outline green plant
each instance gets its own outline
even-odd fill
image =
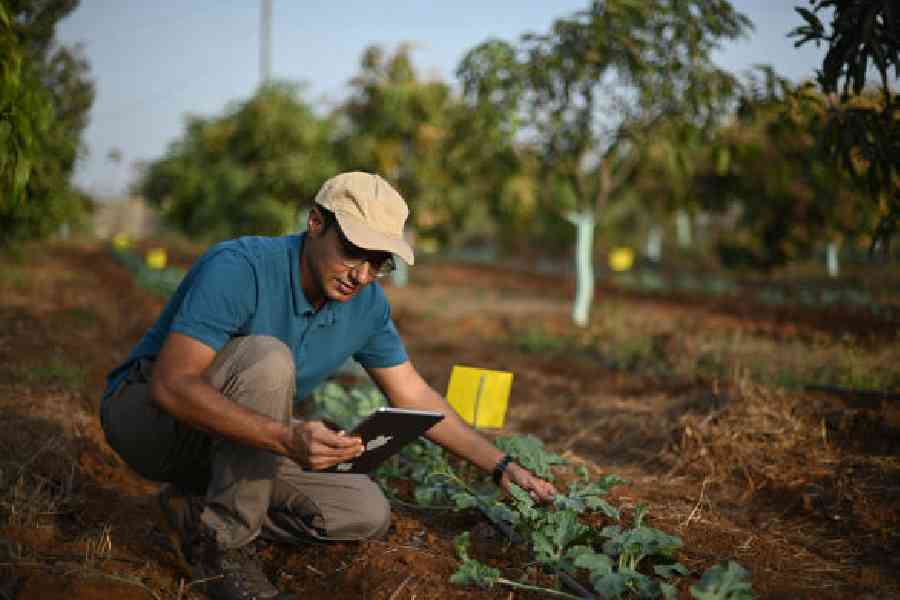
[[[451,575],[450,582],[461,586],[473,585],[482,588],[489,589],[498,584],[521,590],[533,591],[562,598],[580,599],[578,597],[555,589],[538,586],[533,586],[501,577],[499,570],[471,558],[468,553],[468,549],[470,542],[469,533],[465,532],[455,538],[455,545],[458,557],[462,561],[456,572]]]
[[[337,383],[327,382],[317,387],[313,392],[313,406],[312,417],[317,418],[327,418],[347,430],[352,429],[359,421],[379,408],[387,405],[386,399],[374,384],[360,385],[347,388]]]
[[[704,572],[699,583],[690,588],[691,595],[697,600],[750,600],[754,598],[748,572],[733,560],[726,563],[716,565]]]
[[[673,558],[683,544],[679,538],[645,524],[646,506],[636,507],[632,528],[625,528],[619,522],[622,513],[605,498],[611,488],[625,481],[610,473],[593,479],[585,466],[575,466],[576,478],[557,494],[550,506],[538,505],[528,492],[512,483],[508,497],[501,498],[499,492],[486,475],[467,466],[456,467],[448,454],[440,447],[426,440],[420,440],[407,446],[376,472],[376,478],[394,502],[403,502],[391,486],[392,480],[406,480],[412,484],[412,496],[419,507],[447,510],[479,510],[512,539],[518,537],[529,545],[535,561],[559,580],[583,570],[589,573],[592,586],[606,598],[638,597],[645,598],[676,598],[676,579],[688,575],[687,569]],[[346,389],[339,384],[327,383],[314,392],[315,414],[326,415],[346,427],[384,403],[384,399],[374,387],[365,386]],[[451,578],[452,583],[488,588],[498,585],[539,592],[565,598],[577,598],[558,589],[536,586],[503,578],[499,570],[470,557],[468,533],[456,538],[457,554],[462,562]],[[532,435],[497,438],[496,445],[542,478],[554,479],[554,470],[569,465],[562,457],[547,450],[539,439]],[[618,523],[599,528],[591,523],[610,521]]]
[[[537,327],[531,327],[525,332],[513,336],[513,343],[519,350],[529,353],[541,354],[551,352],[557,352],[562,350],[567,346],[567,341],[563,338],[555,336],[541,328]]]
[[[546,451],[542,441],[531,435],[498,438],[495,442],[498,448],[509,454],[520,464],[542,478],[553,480],[552,466],[566,463],[565,459],[557,454]]]

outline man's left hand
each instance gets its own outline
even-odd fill
[[[501,480],[501,485],[504,490],[509,491],[510,484],[514,483],[527,492],[535,502],[546,503],[551,502],[558,492],[551,483],[536,476],[526,469],[512,461],[507,467]]]

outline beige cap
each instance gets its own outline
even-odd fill
[[[345,236],[354,244],[365,249],[391,252],[397,255],[410,265],[414,264],[413,248],[403,239],[404,225],[409,213],[407,205],[401,195],[386,181],[378,175],[361,172],[346,172],[331,178],[322,185],[315,199],[316,203],[333,212]]]

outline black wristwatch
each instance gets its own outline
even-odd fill
[[[492,474],[492,478],[494,483],[499,486],[501,482],[504,473],[506,469],[509,464],[513,459],[511,455],[505,454],[497,463],[494,468]]]

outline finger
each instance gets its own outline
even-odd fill
[[[335,439],[351,439],[359,436],[348,436],[346,431],[330,421],[312,421],[306,423],[306,428],[310,436],[317,439],[324,439],[328,438]]]
[[[344,434],[340,434],[327,430],[319,430],[314,435],[314,441],[327,445],[334,448],[362,448],[362,440],[357,436],[351,436]]]
[[[323,444],[314,444],[310,449],[310,456],[318,458],[320,457],[347,460],[361,455],[363,451],[361,447],[347,447],[341,448],[330,446]]]

